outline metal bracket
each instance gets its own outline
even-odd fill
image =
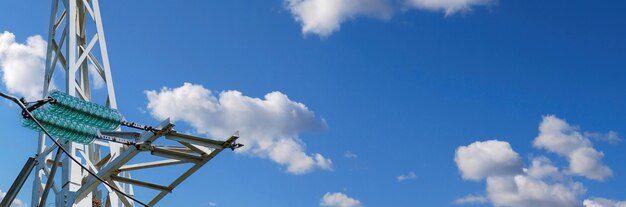
[[[21,98],[19,99],[21,103],[28,107],[27,109],[30,113],[31,112],[41,107],[47,103],[54,103],[55,101],[56,100],[48,96],[48,98],[35,101],[31,102],[27,102],[24,98]],[[27,113],[24,111],[22,111],[21,115],[22,115],[24,119],[25,119],[29,118]]]

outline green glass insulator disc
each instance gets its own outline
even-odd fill
[[[113,130],[119,127],[123,117],[116,109],[112,109],[104,106],[89,102],[83,100],[75,97],[73,97],[59,91],[52,91],[49,95],[57,101],[48,107],[51,112],[63,117],[67,117],[80,123],[104,130]]]
[[[57,116],[50,112],[45,109],[40,109],[33,111],[33,115],[48,131],[52,136],[78,143],[85,144],[91,143],[98,135],[98,129],[91,126],[87,125],[62,117]],[[22,124],[24,127],[32,129],[36,131],[43,132],[31,119],[24,119]]]

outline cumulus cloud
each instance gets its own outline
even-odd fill
[[[484,141],[485,142],[478,141],[466,146],[462,146],[457,149],[455,155],[455,161],[459,170],[460,170],[464,179],[473,180],[477,181],[490,176],[507,175],[518,173],[522,171],[522,163],[518,153],[513,150],[508,142],[494,140]]]
[[[571,126],[564,120],[552,115],[544,116],[539,128],[539,134],[532,143],[537,148],[545,149],[551,152],[555,153],[568,159],[570,164],[569,169],[573,174],[588,177],[586,178],[597,180],[604,180],[612,175],[612,170],[607,166],[602,163],[603,153],[596,150],[593,146],[589,138],[576,127]]]
[[[551,164],[550,160],[545,157],[538,157],[533,159],[532,164],[529,169],[524,169],[525,173],[521,174],[506,176],[497,176],[487,178],[487,191],[490,199],[494,206],[505,206],[524,207],[528,206],[539,207],[566,207],[581,206],[576,197],[587,192],[582,184],[571,180],[560,172],[559,169]]]
[[[388,19],[399,10],[392,5],[396,2],[403,2],[405,8],[412,8],[431,11],[440,11],[444,12],[446,16],[461,12],[466,12],[470,11],[477,6],[487,6],[497,3],[497,0],[404,0],[400,1],[386,0],[284,0],[285,7],[293,16],[295,20],[301,24],[303,34],[314,34],[325,38],[334,32],[339,31],[342,23],[361,16],[366,16],[381,19]]]
[[[316,169],[332,170],[332,161],[317,153],[305,153],[305,143],[298,137],[301,132],[326,130],[327,125],[324,119],[319,118],[303,104],[289,99],[286,95],[279,92],[267,93],[263,99],[244,96],[240,91],[223,91],[216,95],[209,90],[200,85],[186,83],[182,86],[177,88],[164,88],[159,91],[146,91],[148,102],[147,109],[153,117],[160,119],[170,118],[174,121],[182,121],[188,123],[199,133],[219,138],[228,137],[237,130],[241,131],[240,142],[246,145],[241,152],[269,159],[281,165],[286,166],[288,172],[295,174],[304,174]]]
[[[434,11],[443,11],[447,17],[447,15],[451,15],[458,12],[464,12],[469,11],[475,6],[485,6],[493,4],[497,2],[497,0],[406,0],[407,4],[412,7],[419,9],[429,10]]]
[[[464,179],[477,180],[486,179],[486,199],[471,195],[455,200],[457,204],[473,203],[475,201],[483,201],[488,202],[497,207],[583,207],[600,207],[611,206],[626,207],[625,202],[616,201],[600,198],[593,198],[582,201],[578,198],[586,193],[586,189],[581,182],[574,181],[575,176],[583,176],[597,180],[603,179],[610,175],[610,169],[600,162],[604,154],[594,149],[586,133],[581,133],[579,129],[571,126],[564,121],[553,116],[544,116],[539,128],[539,134],[532,144],[536,147],[568,158],[569,166],[562,169],[554,165],[550,159],[544,156],[539,156],[532,158],[530,166],[522,168],[521,172],[513,170],[512,166],[522,165],[518,155],[506,142],[494,140],[473,143],[467,146],[459,147],[455,155],[455,159]],[[497,159],[510,160],[508,163]],[[511,166],[511,162],[516,164]]]
[[[543,207],[566,207],[577,206],[577,196],[585,191],[582,184],[564,179],[560,171],[556,167],[552,166],[550,161],[544,157],[540,157],[533,159],[532,165],[528,168],[522,168],[522,163],[518,154],[511,147],[509,143],[502,141],[490,140],[482,142],[476,142],[466,146],[462,146],[457,149],[456,158],[457,166],[465,179],[474,180],[480,180],[486,177],[486,184],[488,199],[494,206],[501,206],[524,207],[528,206]]]
[[[19,199],[15,199],[11,205],[9,206],[12,207],[25,207],[28,205]],[[0,191],[0,201],[5,197],[6,193],[1,190]]]
[[[402,175],[397,176],[396,179],[401,182],[402,181],[408,180],[412,180],[416,179],[417,176],[416,175],[414,172],[409,172],[409,173]]]
[[[542,157],[537,157],[532,160],[531,168],[523,170],[531,177],[539,179],[548,177],[550,178],[557,179],[561,179],[562,175],[558,168],[554,166],[550,160],[546,157],[540,156]]]
[[[386,19],[390,17],[391,13],[391,8],[386,0],[285,0],[285,4],[287,8],[292,14],[297,22],[302,25],[302,32],[305,34],[311,33],[324,37],[329,35],[334,32],[339,30],[341,23],[358,16],[367,16]]]
[[[25,43],[16,42],[15,35],[7,31],[0,33],[0,67],[2,74],[2,81],[9,92],[18,94],[30,100],[41,98],[41,93],[43,89],[44,63],[46,52],[46,47],[47,43],[38,35],[28,37]]]
[[[466,196],[459,198],[457,198],[454,202],[454,204],[460,204],[458,205],[467,204],[481,204],[489,202],[489,201],[485,196],[479,195],[466,195]]]
[[[584,193],[584,187],[579,183],[574,183],[570,185],[562,183],[549,183],[544,180],[538,179],[525,175],[516,175],[514,176],[499,176],[487,178],[487,191],[490,199],[494,206],[528,207],[528,206],[539,207],[569,207],[580,206],[577,200],[577,195]]]
[[[583,203],[585,207],[626,207],[626,201],[616,201],[603,198],[592,198],[588,199],[585,199]]]
[[[361,207],[363,206],[360,201],[350,197],[342,193],[338,192],[334,193],[326,193],[322,198],[320,204],[321,206],[330,207]]]

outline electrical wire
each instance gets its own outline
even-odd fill
[[[150,207],[150,206],[129,195],[112,185],[108,183],[103,179],[101,178],[95,173],[90,170],[74,157],[59,143],[56,140],[40,122],[38,121],[21,101],[15,97],[0,92],[0,96],[8,99],[16,103],[36,124],[60,150],[64,152],[69,158],[92,176],[118,193],[146,207]]]

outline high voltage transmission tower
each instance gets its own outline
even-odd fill
[[[22,108],[23,126],[39,131],[36,156],[30,158],[0,204],[0,207],[9,206],[30,174],[34,171],[34,177],[31,202],[31,207],[42,207],[53,202],[55,207],[125,206],[129,207],[138,204],[146,206],[153,206],[182,182],[224,149],[235,149],[243,145],[235,143],[238,137],[237,133],[223,141],[208,139],[180,133],[173,129],[173,124],[167,119],[155,126],[150,126],[128,121],[117,110],[117,103],[98,0],[52,0],[42,99],[29,102],[0,92],[0,96],[10,99]],[[171,181],[166,183],[154,183],[143,180],[138,176],[131,176],[131,172],[137,170],[151,170],[160,176],[171,176]],[[93,103],[90,76],[103,80],[106,97],[104,103]],[[65,92],[51,90],[54,72],[61,69],[65,77]],[[186,167],[182,174],[168,175],[161,168],[183,164],[188,164],[180,167]],[[143,198],[134,198],[134,191],[138,188],[155,190],[154,196]],[[142,153],[149,157],[136,158]],[[133,131],[122,131],[122,127]],[[61,172],[57,173],[59,167]]]

